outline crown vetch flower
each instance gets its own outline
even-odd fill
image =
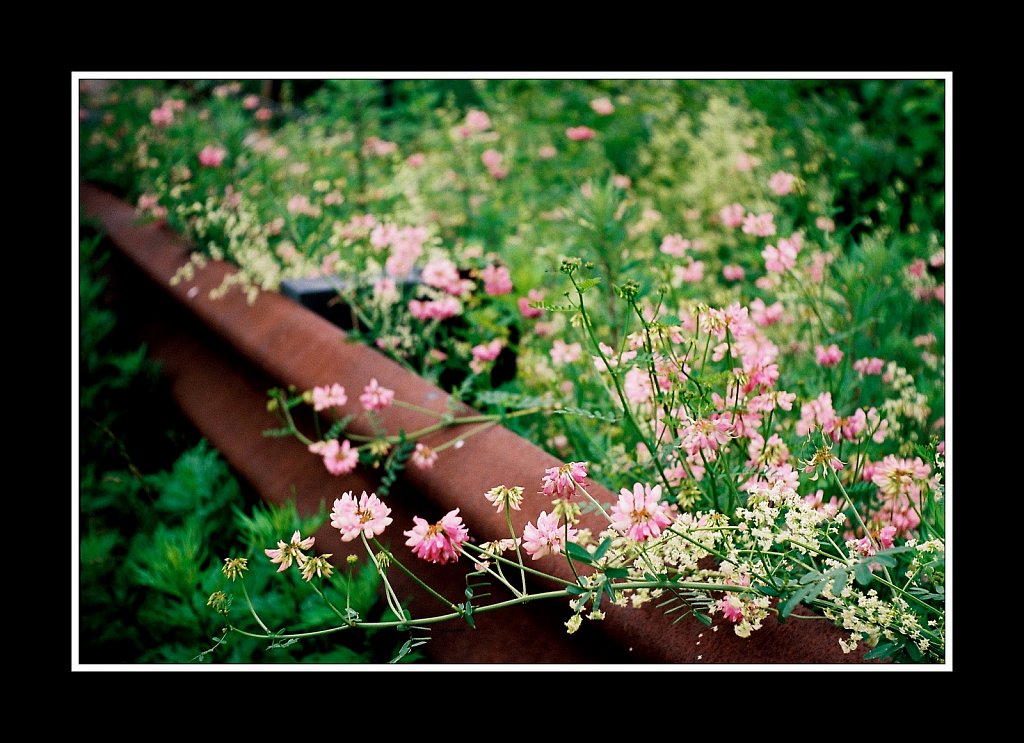
[[[637,482],[631,491],[625,488],[621,489],[618,502],[611,507],[612,525],[634,541],[642,541],[657,537],[672,521],[670,514],[671,510],[669,505],[660,503],[661,491],[660,485],[655,487]]]
[[[557,467],[553,467],[546,469],[542,482],[542,490],[545,495],[563,498],[570,498],[575,492],[576,484],[583,484],[587,475],[587,462],[571,462]]]
[[[293,560],[301,567],[310,558],[302,551],[312,548],[315,542],[315,537],[311,536],[303,539],[299,530],[295,530],[288,544],[279,539],[277,549],[264,549],[265,553],[272,563],[281,564],[277,572],[283,572],[292,564]]]
[[[563,552],[566,536],[566,527],[559,525],[559,517],[557,513],[548,514],[543,510],[538,517],[536,527],[532,521],[528,522],[524,530],[522,548],[536,560],[548,554],[559,554]],[[577,530],[570,526],[568,530],[568,541],[575,541],[577,536]]]
[[[432,563],[444,564],[457,561],[462,551],[461,545],[467,541],[469,537],[467,528],[458,514],[460,509],[456,508],[448,513],[439,521],[432,525],[422,518],[415,515],[413,528],[402,533],[410,538],[405,542],[418,557]]]
[[[381,410],[391,405],[395,396],[395,392],[380,385],[376,378],[372,378],[359,397],[360,401],[366,411]]]
[[[348,400],[344,387],[338,383],[334,383],[329,387],[314,387],[312,397],[315,411],[321,411],[333,407],[339,407],[345,405]]]
[[[361,531],[367,539],[384,533],[385,528],[394,521],[389,515],[392,511],[374,494],[367,494],[364,490],[358,501],[350,491],[343,494],[341,498],[334,501],[331,524],[341,532],[341,541],[346,542],[356,539]]]

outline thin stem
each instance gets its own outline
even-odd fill
[[[243,594],[249,609],[259,625],[263,628],[265,632],[270,633],[270,630],[259,616],[254,607],[246,587],[244,577],[240,577],[240,581]]]
[[[456,610],[460,610],[457,606],[425,583],[402,563],[375,538],[373,538],[374,545],[388,557],[389,561],[396,565],[419,585],[433,596],[439,600],[447,607]]]

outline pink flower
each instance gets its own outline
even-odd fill
[[[762,255],[765,260],[765,266],[767,271],[775,273],[783,273],[787,270],[795,267],[798,249],[792,241],[780,240],[778,249],[769,243],[762,252]]]
[[[762,299],[758,298],[752,301],[750,305],[750,316],[754,323],[763,327],[767,327],[773,325],[781,319],[783,311],[783,306],[779,301],[767,307]]]
[[[557,149],[550,145],[544,145],[538,149],[538,156],[542,159],[551,159],[557,156]]]
[[[651,399],[653,392],[651,381],[646,368],[634,367],[626,373],[623,384],[625,395],[630,402],[636,405],[642,404]]]
[[[550,354],[553,363],[558,366],[575,362],[582,356],[582,347],[580,343],[567,344],[560,339],[556,339],[553,343]]]
[[[888,498],[894,498],[905,495],[915,498],[919,496],[922,487],[926,482],[930,474],[931,468],[920,457],[916,457],[912,460],[889,455],[875,465],[872,481],[879,487],[882,495]]]
[[[742,266],[734,264],[724,265],[722,270],[723,278],[728,281],[739,281],[744,279],[745,275],[745,271]]]
[[[597,133],[592,128],[585,126],[578,126],[576,127],[571,127],[566,129],[565,133],[568,138],[573,141],[584,141],[593,139]]]
[[[836,344],[832,344],[826,347],[819,344],[815,348],[815,355],[818,364],[824,367],[833,367],[840,363],[844,354]]]
[[[439,456],[433,449],[421,443],[417,443],[416,447],[411,457],[413,464],[419,469],[423,470],[432,468]]]
[[[321,455],[326,469],[333,475],[344,475],[353,471],[358,463],[358,451],[352,448],[349,441],[345,440],[340,443],[335,439],[324,442],[316,442],[308,447],[310,452]]]
[[[617,174],[613,176],[612,180],[614,187],[622,189],[627,189],[631,187],[632,181],[630,177],[625,175]]]
[[[469,132],[476,133],[486,131],[491,125],[491,121],[487,113],[474,109],[467,112],[465,119],[465,127]]]
[[[749,234],[764,237],[776,234],[776,227],[774,223],[774,216],[770,213],[763,213],[756,215],[749,211],[743,221],[742,230],[743,234]]]
[[[664,237],[660,247],[660,251],[665,254],[677,257],[683,257],[692,245],[690,241],[681,237],[679,234],[671,234]]]
[[[500,339],[495,339],[486,344],[479,344],[473,347],[471,352],[474,359],[481,361],[491,361],[496,360],[501,351],[503,344]]]
[[[944,305],[945,301],[944,292],[944,284],[940,284],[935,287],[933,294],[934,298],[940,303]]]
[[[482,270],[480,275],[484,283],[484,289],[487,294],[492,296],[508,294],[513,291],[513,286],[508,268],[504,266],[489,265]]]
[[[570,462],[559,467],[547,468],[542,481],[542,491],[545,495],[563,498],[570,498],[575,492],[576,484],[583,484],[587,475],[587,462]]]
[[[696,455],[702,450],[707,454],[716,450],[721,446],[727,443],[733,435],[732,426],[727,418],[700,418],[686,425],[681,432],[680,446],[692,455]]]
[[[884,365],[883,359],[875,357],[866,357],[856,360],[853,364],[853,369],[862,375],[878,375],[882,373]]]
[[[165,127],[172,123],[174,118],[174,113],[172,109],[166,106],[161,106],[150,111],[149,117],[152,124],[159,127]]]
[[[539,317],[543,315],[544,309],[532,308],[529,305],[543,300],[545,295],[543,290],[530,289],[527,297],[520,297],[518,300],[519,311],[524,318],[530,319]]]
[[[205,167],[219,167],[223,162],[227,153],[226,149],[217,146],[207,145],[199,152],[198,159],[200,164]]]
[[[380,535],[393,520],[389,516],[391,509],[381,502],[375,494],[368,495],[364,490],[357,502],[351,491],[343,494],[341,498],[334,501],[331,524],[341,532],[341,541],[346,542],[354,540],[362,533],[367,539]]]
[[[397,143],[384,140],[376,136],[370,136],[365,141],[362,149],[365,154],[383,157],[397,152],[398,148]]]
[[[739,227],[744,221],[744,209],[742,205],[738,203],[733,203],[722,208],[719,212],[719,216],[724,226],[731,228]]]
[[[321,210],[318,206],[312,205],[308,197],[304,195],[294,195],[287,201],[287,211],[292,214],[301,214],[309,216],[316,217],[321,214]]]
[[[439,521],[433,525],[415,515],[413,528],[402,533],[410,538],[405,542],[418,557],[432,563],[443,564],[457,561],[462,551],[461,545],[469,539],[467,527],[463,525],[462,518],[458,515],[460,509],[456,508],[448,513]]]
[[[769,186],[776,195],[781,196],[785,196],[792,192],[796,181],[796,176],[787,172],[779,170],[769,178]]]
[[[736,169],[741,172],[748,172],[760,164],[761,160],[755,156],[748,155],[747,153],[742,153],[736,157]]]
[[[610,115],[615,112],[615,107],[611,100],[606,97],[602,97],[590,101],[590,107],[598,114],[604,116]]]
[[[690,257],[690,263],[686,266],[674,266],[673,271],[674,277],[680,281],[686,283],[698,283],[703,280],[704,274],[704,265],[703,261],[695,261]]]
[[[421,274],[421,281],[428,286],[448,291],[453,294],[461,290],[461,282],[458,269],[454,263],[445,257],[429,261],[424,267]],[[451,287],[456,290],[452,293]]]
[[[413,317],[424,322],[432,320],[441,321],[461,314],[463,309],[461,302],[453,296],[446,296],[439,299],[427,301],[413,300],[409,301],[409,310]]]
[[[359,399],[362,405],[366,411],[379,410],[385,409],[393,402],[395,395],[395,391],[380,386],[376,379],[372,378],[369,383],[364,389]]]
[[[370,235],[370,242],[372,246],[378,249],[383,249],[389,246],[397,234],[399,229],[393,224],[387,223],[380,223],[375,226]]]
[[[575,541],[577,536],[577,530],[569,525],[568,529],[559,525],[559,516],[555,513],[548,514],[543,510],[538,517],[536,527],[531,520],[524,529],[522,545],[523,549],[535,560],[550,554],[559,554],[563,552],[567,533],[569,541]]]
[[[945,252],[943,248],[930,256],[928,262],[930,266],[937,268],[945,266],[944,265]]]
[[[827,232],[835,232],[835,222],[829,218],[824,216],[820,216],[815,220],[815,224],[818,229]]]
[[[260,103],[260,99],[258,95],[251,94],[244,97],[242,101],[242,107],[247,110],[253,110],[259,107]]]
[[[344,406],[347,402],[347,396],[344,387],[338,383],[334,383],[329,387],[314,387],[312,394],[315,411],[321,411],[328,408]]]
[[[817,427],[821,427],[825,433],[831,433],[835,427],[838,420],[835,413],[830,392],[824,392],[817,398],[801,406],[801,417],[796,426],[798,436],[805,436]]]
[[[425,164],[425,154],[421,152],[411,154],[406,160],[406,162],[410,167],[419,168]]]
[[[278,540],[278,547],[274,549],[264,549],[265,553],[272,563],[281,564],[277,572],[283,572],[292,564],[293,558],[300,567],[310,558],[302,551],[312,548],[315,542],[315,538],[311,536],[304,539],[301,538],[300,531],[296,530],[292,535],[290,543],[286,543],[282,540]]]
[[[742,604],[741,600],[735,594],[731,593],[718,600],[718,607],[727,621],[738,623],[743,619]]]
[[[482,153],[481,160],[484,165],[487,169],[492,171],[501,166],[503,159],[503,155],[493,148],[489,148]]]
[[[923,259],[917,258],[907,267],[907,272],[911,277],[921,278],[927,273],[927,265]]]
[[[865,557],[873,555],[877,552],[876,551],[869,537],[865,535],[864,537],[856,541],[853,548],[858,554]]]
[[[660,503],[661,491],[660,485],[655,487],[637,482],[634,486],[632,492],[625,488],[621,489],[618,501],[611,509],[612,525],[634,541],[643,541],[658,537],[664,528],[672,523],[670,505]]]
[[[254,116],[256,120],[261,121],[268,121],[273,117],[273,113],[271,109],[266,107],[260,107],[256,112]]]
[[[887,525],[880,530],[878,534],[878,540],[883,549],[889,549],[893,547],[895,538],[897,534],[897,528],[892,525]]]

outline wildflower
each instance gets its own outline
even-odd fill
[[[582,618],[580,614],[576,613],[568,620],[564,624],[567,628],[567,634],[574,634],[580,627],[582,623]]]
[[[248,558],[240,557],[242,558],[225,558],[222,568],[222,573],[232,581],[239,577],[248,570]]]
[[[352,541],[362,533],[367,538],[379,536],[393,520],[389,516],[391,510],[374,494],[367,494],[364,490],[358,501],[350,491],[343,494],[341,498],[335,500],[331,514],[331,525],[341,531],[341,540],[345,542]]]
[[[301,573],[302,577],[306,582],[310,582],[315,575],[321,578],[329,578],[332,574],[334,569],[328,560],[332,555],[330,554],[324,554],[309,559],[301,566]]]
[[[467,134],[472,133],[478,133],[489,129],[491,125],[491,121],[487,113],[474,109],[467,112],[465,119],[464,128]]]
[[[411,167],[418,168],[424,165],[426,160],[425,154],[421,152],[411,154],[406,160],[406,163]]]
[[[500,339],[495,339],[486,344],[479,344],[473,347],[471,351],[473,358],[480,361],[494,361],[500,354],[503,344]]]
[[[618,174],[614,175],[612,180],[613,184],[616,188],[625,189],[631,188],[632,180],[629,176]]]
[[[776,195],[781,196],[785,196],[792,192],[797,180],[795,175],[780,170],[773,174],[769,180],[769,186]]]
[[[463,524],[458,508],[449,512],[439,521],[432,525],[418,516],[414,517],[414,526],[411,530],[403,531],[404,535],[409,537],[406,543],[418,557],[432,563],[444,564],[457,561],[462,551],[461,545],[469,539],[468,530]]]
[[[587,462],[570,462],[559,467],[552,467],[547,469],[542,481],[542,492],[546,495],[550,496],[554,495],[561,498],[570,498],[575,492],[576,484],[583,484],[587,475]]]
[[[560,339],[556,339],[553,343],[550,353],[550,357],[555,365],[561,365],[577,361],[582,356],[582,347],[580,343],[567,344]]]
[[[440,258],[428,262],[423,268],[420,281],[429,286],[447,291],[452,294],[458,294],[461,290],[461,283],[458,269],[454,263],[446,258]]]
[[[861,376],[870,375],[879,375],[883,372],[884,364],[883,359],[875,357],[858,358],[853,364],[853,369],[858,372]]]
[[[829,467],[835,472],[845,468],[845,464],[831,453],[831,445],[826,444],[816,449],[811,459],[804,462],[805,466],[803,470],[806,473],[814,473],[810,480],[816,481],[819,477],[817,470],[821,466],[823,474],[827,475]]]
[[[453,296],[446,296],[439,299],[426,301],[416,300],[411,300],[408,306],[411,315],[418,320],[423,321],[437,320],[441,321],[461,314],[463,309],[462,303]]]
[[[498,266],[490,265],[481,270],[481,277],[484,282],[484,289],[487,294],[493,296],[507,294],[513,291],[513,286],[508,268],[504,266]]]
[[[740,599],[732,593],[730,593],[718,601],[718,608],[726,619],[734,623],[740,622],[743,618],[742,603]]]
[[[569,541],[574,541],[578,531],[571,526],[567,527],[559,525],[559,516],[555,513],[548,514],[543,510],[537,518],[537,527],[532,521],[527,523],[523,535],[522,548],[536,560],[548,554],[559,554],[563,552],[567,531]]]
[[[392,404],[395,394],[393,390],[383,387],[377,382],[376,378],[371,378],[370,382],[364,389],[359,399],[362,405],[366,411],[381,410],[386,408]]]
[[[500,167],[503,160],[503,155],[493,148],[489,148],[481,154],[481,160],[485,167],[490,171]]]
[[[824,367],[831,367],[836,366],[840,362],[844,354],[835,343],[826,347],[820,344],[815,347],[815,354],[818,364]]]
[[[593,139],[596,135],[596,131],[586,126],[579,126],[567,128],[565,132],[569,140],[576,141],[584,141]]]
[[[339,407],[347,404],[347,398],[344,387],[338,383],[334,383],[329,387],[314,387],[312,394],[312,398],[315,411],[321,411],[333,407]]]
[[[505,486],[496,486],[485,493],[484,496],[496,509],[499,513],[504,511],[507,507],[512,510],[520,511],[523,498],[524,487],[520,486],[515,486],[510,488]]]
[[[598,114],[602,116],[610,115],[615,112],[615,107],[610,99],[606,97],[602,97],[590,101],[590,107]]]
[[[281,564],[277,572],[282,572],[290,566],[293,560],[301,567],[310,557],[302,551],[313,548],[316,539],[312,536],[302,539],[299,530],[295,530],[289,543],[279,540],[277,549],[265,549],[264,552],[271,562]]]
[[[530,307],[530,304],[541,302],[544,298],[544,293],[542,290],[530,289],[527,297],[520,297],[518,300],[518,307],[521,315],[525,318],[533,319],[543,315],[544,309]]]
[[[912,460],[899,458],[893,455],[889,455],[875,465],[872,481],[879,487],[883,495],[889,498],[895,498],[902,495],[908,495],[916,498],[920,493],[921,487],[928,479],[931,469],[920,457],[916,457]]]
[[[261,121],[268,121],[273,117],[273,113],[271,109],[266,107],[260,107],[256,112],[254,116],[256,120]]]
[[[878,540],[883,549],[888,549],[893,547],[895,538],[897,534],[897,527],[893,525],[887,525],[880,530],[878,534]]]
[[[732,228],[739,227],[744,221],[744,207],[738,203],[733,203],[722,208],[719,212],[719,217],[725,227]]]
[[[683,238],[678,234],[671,234],[664,237],[660,246],[660,251],[665,254],[676,257],[683,257],[692,246],[691,241]]]
[[[411,456],[412,463],[419,469],[423,470],[431,468],[437,460],[439,455],[430,447],[422,443],[417,443],[416,447]]]
[[[775,273],[783,273],[787,270],[795,267],[796,263],[797,250],[791,241],[779,240],[779,247],[768,244],[762,252],[762,256],[765,260],[765,266],[767,271]]]
[[[207,145],[199,152],[198,157],[199,162],[202,166],[215,168],[221,165],[226,156],[227,152],[224,148],[211,145]]]
[[[231,597],[222,591],[216,591],[209,596],[206,605],[212,608],[216,612],[226,616],[229,613],[232,601]]]
[[[173,110],[166,106],[161,106],[150,111],[149,117],[152,124],[158,127],[165,127],[173,122],[174,114]]]
[[[242,101],[242,107],[246,110],[253,110],[259,107],[260,103],[260,97],[254,94],[251,94],[244,97]]]
[[[703,280],[704,274],[704,265],[703,261],[696,261],[691,258],[689,264],[685,266],[673,266],[673,275],[676,280],[683,283],[698,283]]]
[[[761,162],[760,158],[744,153],[740,153],[736,159],[736,169],[741,172],[748,172],[759,165]]]
[[[728,281],[741,281],[745,276],[745,271],[742,266],[734,264],[724,265],[722,270],[723,278]]]
[[[335,438],[325,442],[316,442],[308,447],[311,452],[318,454],[322,457],[325,467],[332,475],[344,475],[353,471],[358,463],[358,451],[352,448],[350,443],[347,439],[339,443]]]
[[[782,303],[777,301],[771,305],[766,305],[762,299],[756,298],[750,304],[750,316],[754,323],[763,327],[767,327],[776,323],[781,319],[783,311]]]
[[[618,502],[611,507],[612,525],[632,540],[643,541],[659,536],[664,528],[672,523],[670,505],[660,503],[661,491],[660,485],[653,488],[648,484],[634,483],[632,492],[625,488],[621,489]]]
[[[742,229],[743,233],[753,235],[765,237],[776,234],[776,227],[774,223],[774,216],[770,213],[763,213],[756,215],[749,211],[743,221]]]
[[[699,451],[713,452],[729,441],[732,436],[732,426],[726,418],[700,418],[690,422],[683,428],[680,439],[680,447],[692,455],[697,455]]]
[[[626,373],[623,386],[626,397],[632,403],[638,405],[643,403],[651,399],[653,392],[652,384],[646,369],[636,367],[631,369]]]
[[[542,159],[551,159],[557,156],[557,149],[550,145],[546,145],[538,148],[538,156]]]

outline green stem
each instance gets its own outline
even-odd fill
[[[244,577],[240,577],[241,586],[243,594],[249,609],[259,625],[263,628],[265,632],[270,633],[269,629],[257,613],[253,605],[246,587]]]
[[[389,561],[396,565],[411,578],[416,583],[441,602],[447,607],[459,611],[461,611],[457,606],[429,586],[404,565],[374,537],[373,541],[375,546],[388,557]]]

